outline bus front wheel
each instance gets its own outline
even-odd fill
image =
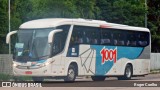
[[[70,65],[68,69],[68,71],[67,75],[64,79],[65,82],[74,82],[76,77],[76,71],[74,65]]]

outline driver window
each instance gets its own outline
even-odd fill
[[[56,33],[55,34],[53,38],[52,49],[52,56],[57,55],[55,54],[61,53],[64,49],[66,41],[67,38],[70,25],[62,25],[64,26],[59,26],[55,29],[61,29],[64,31]]]

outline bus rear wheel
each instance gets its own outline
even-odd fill
[[[91,76],[92,80],[95,81],[104,81],[106,77],[104,76]]]
[[[122,76],[118,77],[118,80],[130,80],[132,76],[132,69],[131,65],[127,64],[126,68],[125,69],[124,76]]]
[[[76,77],[76,71],[74,66],[72,65],[70,65],[68,69],[68,71],[67,75],[64,79],[65,82],[74,82]]]

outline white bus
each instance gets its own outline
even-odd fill
[[[149,29],[140,27],[136,27],[125,25],[110,23],[103,21],[97,20],[77,19],[55,18],[50,18],[46,19],[42,19],[29,21],[25,23],[20,26],[19,30],[8,33],[6,39],[6,43],[10,43],[10,36],[17,33],[17,39],[15,45],[13,56],[13,72],[15,76],[32,76],[34,81],[41,81],[45,78],[49,77],[53,77],[62,78],[66,81],[72,82],[76,80],[76,76],[91,76],[93,81],[103,81],[107,77],[116,77],[119,79],[125,79],[127,80],[134,76],[144,76],[150,72],[150,54],[151,48],[150,33]]]

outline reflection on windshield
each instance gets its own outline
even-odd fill
[[[16,44],[15,45],[15,51],[14,55],[17,60],[24,60],[24,58],[26,59],[27,57],[27,61],[30,60],[37,60],[42,59],[42,58],[50,55],[50,48],[48,42],[48,36],[49,32],[53,30],[54,29],[43,29],[37,30],[37,29],[35,30],[19,30],[18,33],[18,40]]]

